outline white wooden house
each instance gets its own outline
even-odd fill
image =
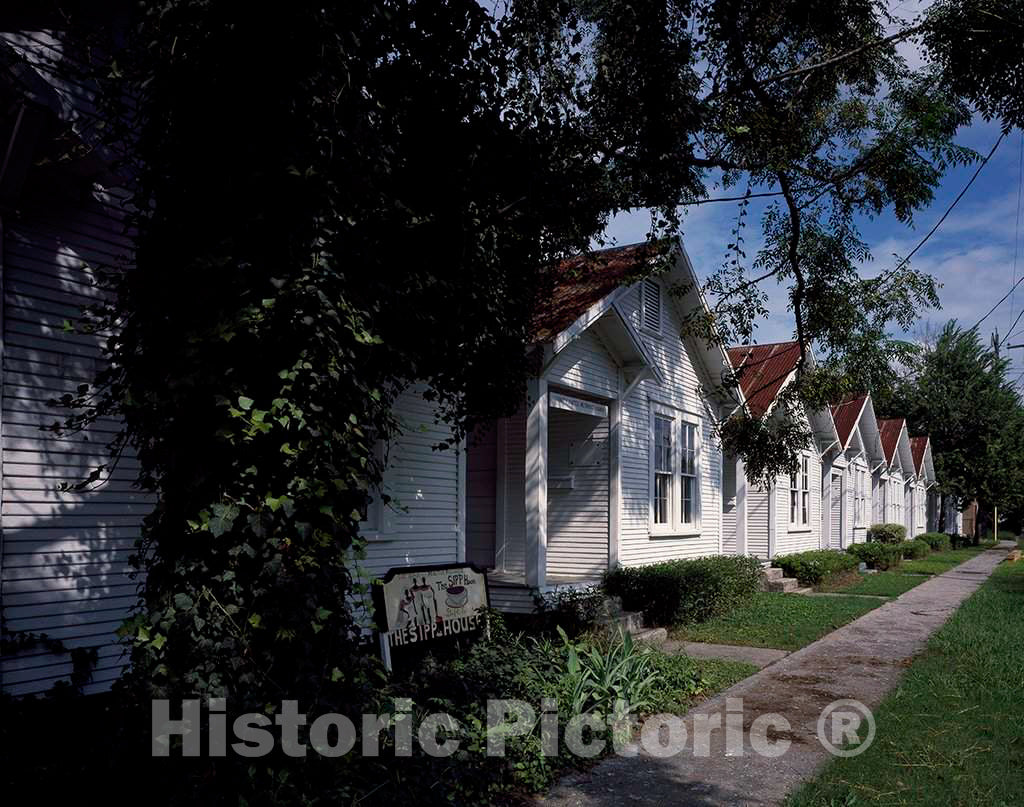
[[[86,492],[60,492],[61,482],[77,482],[108,458],[107,445],[119,424],[103,421],[84,432],[60,438],[42,428],[66,417],[67,411],[51,407],[48,402],[93,381],[101,363],[100,336],[80,333],[64,324],[78,319],[82,306],[102,300],[98,269],[119,265],[131,251],[117,189],[119,177],[109,171],[99,151],[89,148],[88,133],[94,122],[88,87],[57,78],[50,67],[61,58],[62,43],[48,33],[0,33],[0,63],[14,66],[24,54],[28,60],[0,76],[0,291],[2,298],[0,449],[0,599],[7,631],[40,634],[62,641],[67,649],[96,648],[98,656],[85,692],[107,689],[124,664],[114,633],[135,600],[138,581],[128,578],[128,564],[141,521],[153,502],[132,486],[138,466],[130,453]],[[43,692],[71,673],[70,656],[37,645],[0,662],[0,688],[14,694]],[[55,159],[78,141],[73,159]],[[53,141],[64,138],[60,152]]]
[[[827,503],[822,528],[827,537],[823,544],[829,548],[842,549],[853,543],[865,543],[867,530],[872,518],[872,472],[885,462],[881,438],[871,396],[865,393],[848,397],[831,409],[837,430],[839,444],[826,456],[822,500]]]
[[[726,524],[730,530],[723,544],[726,551],[735,554],[750,554],[767,561],[773,557],[822,547],[822,458],[839,442],[835,424],[829,409],[816,411],[805,408],[794,414],[776,405],[778,396],[795,377],[800,360],[800,350],[797,341],[771,344],[738,346],[727,349],[729,358],[750,413],[756,417],[770,418],[799,417],[812,434],[812,442],[798,454],[798,472],[793,475],[780,475],[767,487],[761,482],[747,479],[742,462],[732,458],[727,460],[728,477],[724,486],[727,502],[734,499],[736,503]],[[736,480],[735,494],[729,482]],[[812,362],[813,358],[808,355],[805,361]]]
[[[518,413],[482,429],[469,448],[466,479],[469,496],[466,542],[468,559],[493,571],[489,576],[492,601],[504,610],[531,611],[535,595],[557,587],[596,583],[608,568],[721,553],[721,452],[713,428],[722,411],[739,404],[722,390],[722,375],[729,365],[724,351],[692,336],[682,336],[685,317],[706,307],[690,263],[681,245],[669,272],[652,277],[650,248],[639,244],[565,262],[556,269],[553,294],[536,316],[533,333],[544,354],[542,372],[530,382],[527,399]]]
[[[894,523],[908,526],[908,535],[912,529],[908,512],[912,505],[910,487],[916,476],[906,423],[904,418],[878,419],[884,455],[884,464],[873,475],[874,523]]]
[[[913,529],[908,529],[908,537],[913,537],[929,531],[928,516],[928,505],[929,491],[936,481],[929,436],[910,436],[911,451],[915,472],[915,478],[911,485],[912,517],[908,522],[913,524]]]

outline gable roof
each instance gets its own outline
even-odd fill
[[[849,444],[850,438],[860,418],[868,399],[866,394],[847,396],[838,404],[831,407],[832,414],[836,425],[841,450],[845,450]]]
[[[798,341],[792,341],[761,345],[731,346],[727,351],[732,366],[736,373],[740,388],[754,417],[762,417],[771,407],[785,383],[799,365],[801,355]]]
[[[878,422],[884,454],[884,458],[887,464],[891,467],[895,458],[896,451],[898,447],[901,434],[905,424],[905,418],[888,419],[879,419]]]
[[[550,343],[592,307],[620,287],[650,274],[665,253],[663,244],[646,242],[579,255],[562,261],[542,271],[542,292],[535,306],[529,330],[533,343]]]
[[[929,436],[915,436],[909,438],[913,459],[915,471],[920,475],[923,471],[924,457],[929,444]]]

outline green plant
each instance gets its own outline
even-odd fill
[[[954,534],[950,536],[953,550],[970,547],[975,544],[974,537],[961,534]]]
[[[906,528],[904,525],[892,523],[871,524],[867,532],[867,538],[868,542],[876,542],[888,544],[898,544],[906,539]]]
[[[834,550],[812,550],[804,552],[780,556],[773,559],[772,564],[784,570],[786,576],[795,577],[802,584],[806,586],[818,585],[845,571],[857,568],[858,560],[850,555]]]
[[[621,597],[624,608],[631,611],[642,611],[648,624],[667,625],[701,621],[722,614],[747,601],[758,590],[761,574],[760,562],[756,558],[715,556],[688,560],[671,561],[638,567],[618,568],[609,572],[605,578],[605,589],[610,595]]]
[[[847,549],[848,553],[872,568],[883,570],[899,566],[902,560],[902,553],[900,547],[896,545],[875,542],[875,543],[854,544]]]
[[[566,669],[571,681],[571,697],[569,705],[571,714],[590,712],[607,715],[618,712],[622,703],[632,712],[640,712],[649,708],[655,687],[662,682],[660,672],[654,668],[651,648],[635,643],[629,633],[622,632],[616,637],[603,643],[593,642],[574,642],[559,628],[566,649]]]
[[[932,551],[948,551],[954,547],[949,534],[935,532],[937,533],[924,533],[916,537],[915,540],[922,540],[928,543]]]
[[[592,630],[606,611],[607,596],[600,587],[587,587],[581,589],[569,588],[534,596],[536,607],[534,625],[535,629],[546,634],[554,635],[556,629],[561,628],[572,638]]]
[[[929,542],[918,539],[910,541],[905,541],[897,545],[902,553],[902,557],[906,559],[919,559],[928,556],[932,550]]]

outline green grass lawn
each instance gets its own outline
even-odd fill
[[[874,574],[861,575],[860,580],[850,585],[834,590],[838,593],[896,597],[928,580],[927,576],[904,574],[898,571],[887,571]]]
[[[943,552],[935,552],[925,558],[914,560],[905,560],[899,568],[899,572],[908,573],[939,574],[946,572],[983,551],[985,546],[969,547]]]
[[[669,654],[654,649],[654,667],[661,677],[661,682],[647,711],[683,714],[699,702],[710,697],[757,672],[757,666],[743,662],[713,659],[693,659],[681,654]],[[697,690],[692,689],[695,673],[701,684]]]
[[[1021,654],[1024,647],[1024,563],[1003,564],[930,641],[926,652],[910,666],[902,683],[876,710],[877,732],[873,745],[858,757],[832,760],[819,776],[787,800],[787,807],[843,807],[866,804],[896,807],[907,805],[949,805],[1003,807],[1020,804],[1024,795],[1024,668]]]
[[[678,640],[787,649],[797,649],[804,646],[880,605],[884,601],[853,597],[817,597],[771,593],[757,593],[749,603],[736,609],[725,615],[699,624],[678,626],[672,630],[671,637]]]

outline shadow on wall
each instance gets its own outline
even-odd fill
[[[129,557],[134,553],[141,522],[154,500],[134,487],[138,463],[129,455],[86,492],[60,492],[60,484],[81,482],[93,468],[110,461],[107,445],[120,428],[116,421],[97,422],[86,432],[59,437],[44,428],[67,417],[68,410],[50,406],[48,402],[93,381],[101,363],[100,336],[76,332],[67,326],[80,318],[81,308],[102,298],[95,267],[111,267],[123,260],[128,248],[115,201],[94,189],[83,202],[81,181],[72,195],[45,178],[30,184],[17,217],[5,219],[3,292],[4,312],[2,487],[2,570],[0,574],[3,613],[7,631],[39,633],[61,641],[67,649],[96,648],[97,658],[84,692],[106,690],[127,663],[115,633],[137,599],[139,580],[130,579]],[[38,643],[0,661],[0,682],[4,691],[19,694],[43,692],[72,672],[69,653],[52,653]]]

